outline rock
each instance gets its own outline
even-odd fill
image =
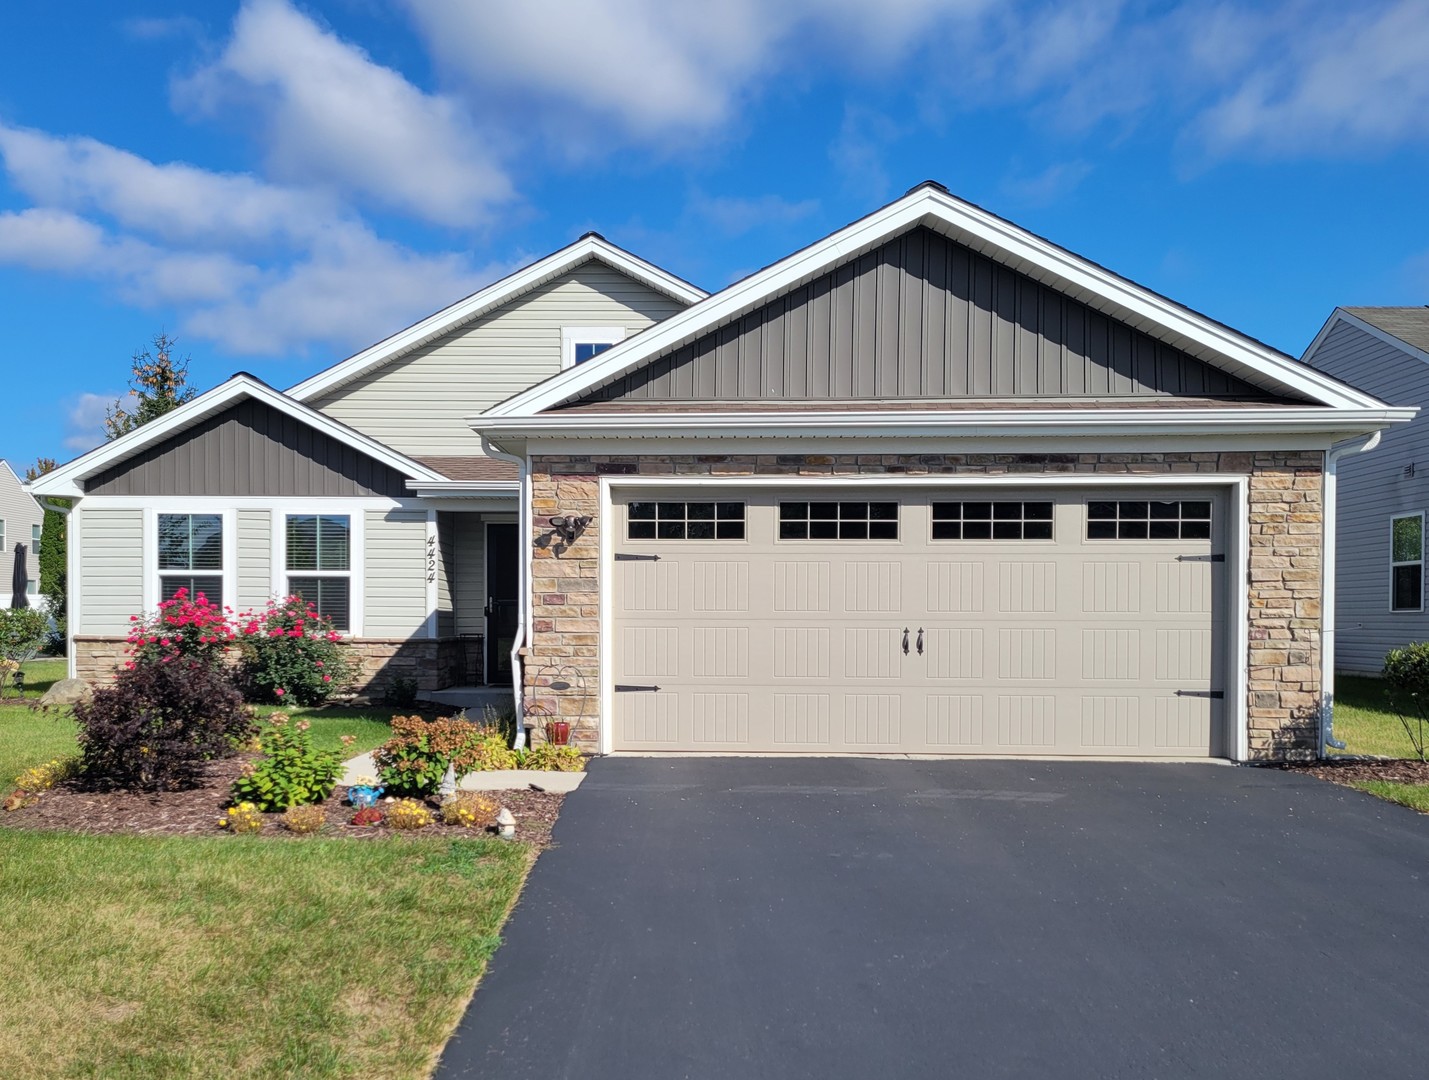
[[[43,705],[66,705],[89,699],[93,691],[89,683],[81,679],[67,678],[58,681],[49,688],[39,701]]]

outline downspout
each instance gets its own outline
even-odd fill
[[[480,437],[483,452],[492,458],[517,464],[519,471],[518,526],[520,553],[518,568],[518,622],[510,655],[516,725],[514,748],[521,749],[526,745],[526,732],[524,706],[524,678],[521,653],[525,647],[530,620],[530,569],[533,556],[532,543],[532,531],[529,517],[531,498],[531,484],[526,458],[497,449],[483,433]]]
[[[64,504],[55,502],[51,497],[36,497],[43,510],[59,512],[65,519],[66,563],[66,677],[72,679],[77,677],[77,658],[74,644],[75,620],[70,599],[78,584],[77,570],[78,546],[72,535],[72,511],[77,507],[78,499],[67,499]]]
[[[1337,557],[1337,470],[1339,458],[1348,454],[1372,451],[1380,442],[1382,433],[1377,431],[1372,434],[1332,445],[1326,452],[1324,473],[1323,508],[1324,537],[1322,550],[1321,615],[1321,689],[1319,758],[1327,758],[1329,749],[1346,750],[1345,742],[1334,737],[1333,716],[1335,681],[1335,611],[1337,598],[1335,584]]]

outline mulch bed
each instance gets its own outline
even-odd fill
[[[230,801],[230,786],[242,770],[246,756],[209,763],[200,786],[183,791],[146,794],[86,790],[69,780],[42,794],[34,805],[0,815],[0,825],[18,828],[93,833],[129,833],[151,835],[226,835],[218,823]],[[551,833],[565,795],[529,789],[488,792],[498,804],[508,807],[517,819],[516,839],[545,850],[551,843]],[[346,788],[338,787],[324,805],[328,821],[318,835],[369,839],[397,834],[384,823],[371,826],[353,826],[348,823],[356,811],[346,803]],[[483,835],[480,830],[444,825],[439,818],[435,825],[403,834],[407,836],[457,838]],[[294,840],[303,838],[283,827],[281,814],[269,814],[258,836]]]
[[[1277,766],[1283,770],[1306,773],[1321,779],[1346,785],[1366,781],[1384,781],[1408,784],[1429,785],[1429,762],[1398,759],[1375,760],[1359,759],[1332,759],[1324,761],[1297,763],[1285,763]]]

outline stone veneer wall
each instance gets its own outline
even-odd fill
[[[822,455],[605,455],[539,456],[533,460],[534,598],[532,634],[524,655],[528,701],[574,722],[572,741],[590,751],[599,748],[598,673],[599,476],[606,475],[690,476],[939,475],[1004,475],[1015,478],[1041,474],[1118,475],[1249,474],[1249,750],[1253,759],[1306,758],[1317,753],[1319,708],[1323,454],[1317,451],[1229,453]],[[591,516],[591,524],[571,545],[560,543],[542,523],[556,512]],[[561,666],[584,675],[586,693],[568,677],[554,673]],[[563,691],[549,685],[556,679],[573,684]]]

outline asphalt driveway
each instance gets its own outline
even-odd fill
[[[438,1077],[612,1078],[1130,1077],[1423,1077],[1429,1070],[1424,1043],[1429,1004],[1429,817],[1304,777],[1270,771],[1201,765],[932,761],[627,758],[596,761],[585,784],[566,801],[552,850],[541,856],[473,1005],[445,1053]]]

